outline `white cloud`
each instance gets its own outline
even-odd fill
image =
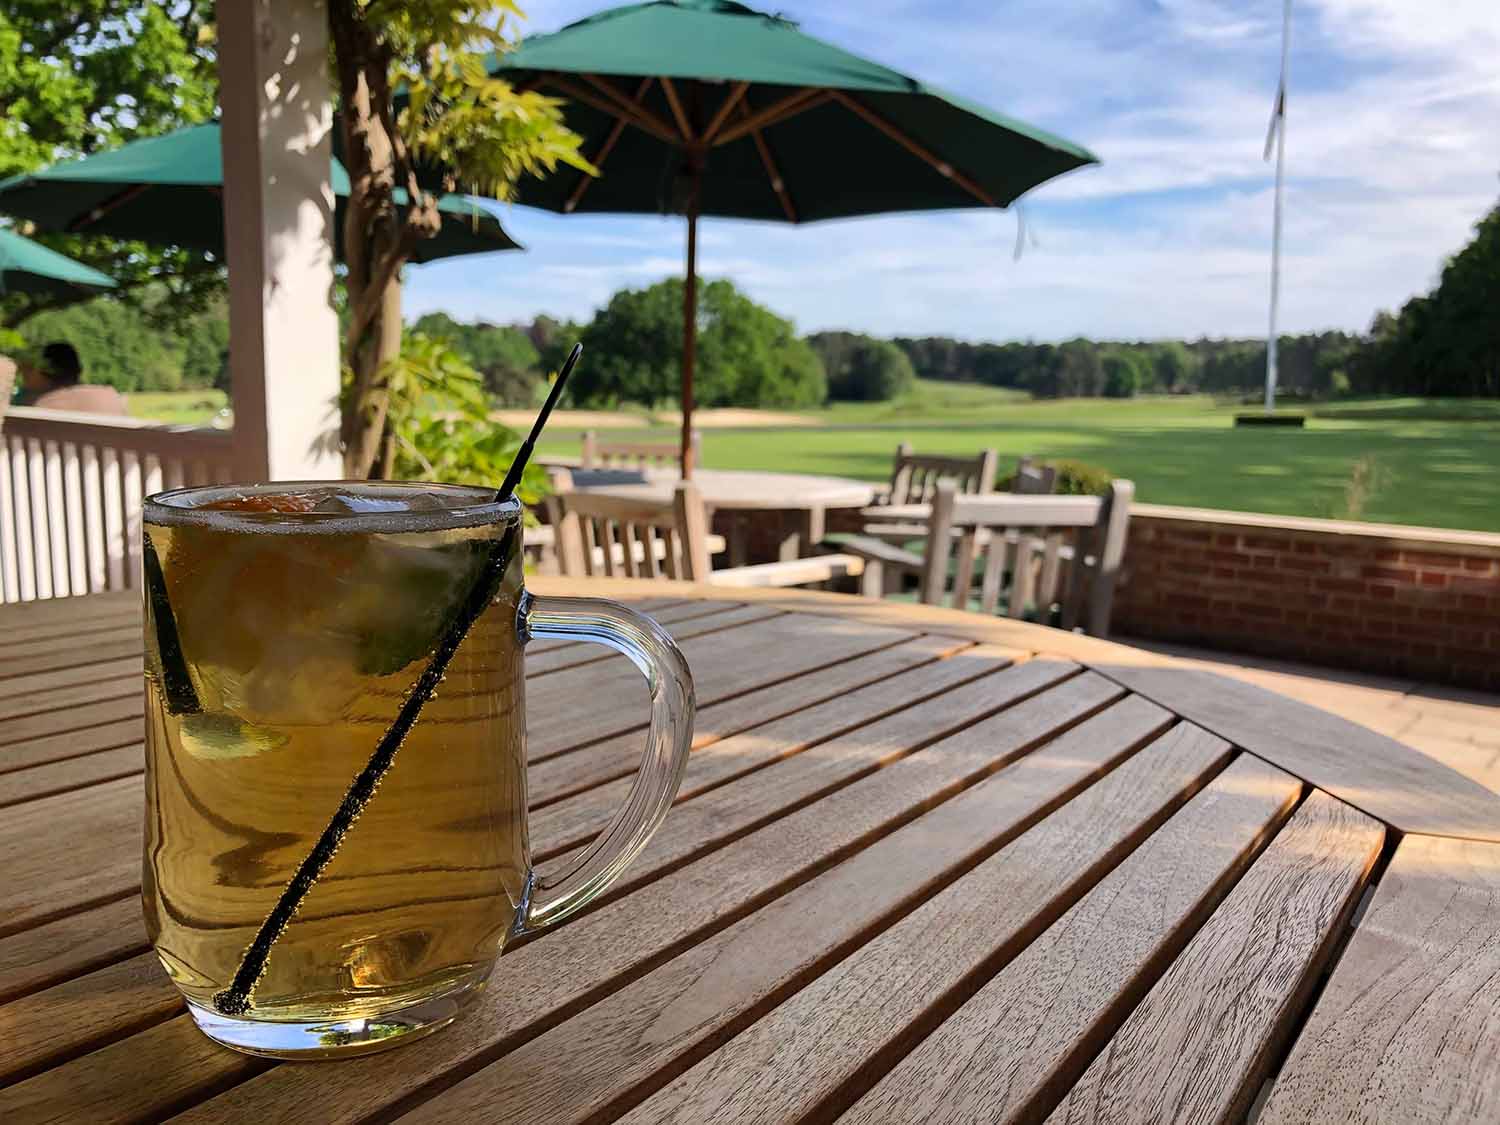
[[[1260,158],[1279,60],[1280,4],[1231,0],[1019,0],[999,8],[985,0],[870,0],[862,5],[781,3],[805,30],[1078,140],[1102,155],[1103,164],[1043,185],[1025,205],[1040,244],[1014,263],[1015,218],[981,211],[892,217],[799,227],[704,221],[699,242],[703,273],[731,278],[805,328],[845,326],[885,333],[947,333],[974,338],[1257,334],[1264,330],[1269,262],[1271,170]],[[1289,330],[1366,327],[1373,313],[1425,288],[1497,194],[1500,140],[1500,2],[1451,0],[1435,6],[1400,0],[1297,0],[1293,35],[1283,326]],[[683,224],[672,218],[558,218],[512,209],[504,220],[533,252],[437,265],[413,272],[407,305],[415,311],[441,307],[459,315],[519,320],[542,310],[582,318],[621,285],[642,285],[682,270]],[[532,4],[533,26],[550,30],[598,5]]]

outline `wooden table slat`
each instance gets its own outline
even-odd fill
[[[1296,778],[1243,754],[1239,759],[1003,969],[840,1118],[840,1125],[878,1125],[898,1121],[914,1125],[962,1119],[999,1123],[1033,1120],[1053,1108],[1128,1014],[1292,810],[1303,786]]]
[[[811,711],[798,711],[778,722],[778,729],[819,730],[830,714],[850,728],[908,707],[910,703],[960,686],[1012,665],[1008,655],[982,646],[963,650],[948,660],[924,666],[901,680],[902,687],[912,698],[893,698],[882,684],[817,704]],[[640,758],[639,736],[630,736],[589,748],[586,755],[575,755],[532,765],[528,780],[533,806],[550,806],[560,799],[583,791],[586,796],[595,784],[634,774]],[[577,835],[581,828],[563,813],[546,816],[539,811],[537,824],[550,826],[538,838],[545,840],[544,850]],[[782,694],[786,685],[776,684],[758,693],[754,705],[775,713],[783,710],[788,697]],[[703,740],[713,735],[713,727],[697,732],[695,754],[703,752]],[[750,711],[740,707],[737,699],[731,712],[740,723]],[[813,679],[805,676],[799,683]]]
[[[1493,844],[1409,835],[1399,844],[1369,906],[1278,1077],[1259,1121],[1264,1125],[1338,1121],[1354,1123],[1500,1121],[1500,847]]]
[[[69,730],[0,747],[0,773],[28,768],[129,745],[140,745],[143,737],[143,718],[131,718],[75,730]]]
[[[965,640],[925,635],[843,663],[822,674],[767,688],[734,701],[733,716],[741,731],[722,736],[712,727],[699,731],[678,792],[678,803],[804,750],[815,741],[835,736],[864,722],[859,704],[873,698],[889,712],[927,700],[954,683],[921,680],[914,673],[971,646]],[[627,798],[633,779],[635,745],[622,742],[593,747],[590,756],[596,766],[606,756],[619,756],[621,776],[568,798],[536,809],[530,822],[541,858],[575,846],[604,827]],[[969,663],[975,678],[990,669]],[[764,721],[742,726],[766,713]]]
[[[141,773],[144,768],[144,745],[136,744],[79,756],[24,769],[0,773],[0,808],[11,805]]]
[[[1228,757],[1228,743],[1184,724],[1087,789],[874,940],[864,946],[620,1120],[636,1125],[771,1120],[829,1119],[862,1092],[861,1078],[902,1052],[950,1013],[981,980],[1014,956],[1106,872],[1127,856]],[[1274,803],[1265,803],[1257,830],[1277,811]]]
[[[1271,1092],[1264,1121],[1487,1121],[1500,1107],[1500,797],[1389,739],[1267,692],[1180,667],[1167,657],[1006,619],[804,591],[717,588],[674,582],[536,579],[538,594],[618,597],[659,617],[693,666],[700,709],[684,783],[663,826],[617,884],[561,928],[511,949],[465,1019],[394,1052],[330,1065],[292,1067],[222,1049],[198,1032],[148,944],[139,903],[142,785],[139,592],[0,607],[0,1051],[0,1121],[263,1121],[304,1113],[333,1123],[402,1119],[693,1122],[794,1119],[843,1122],[1220,1120],[1242,1115],[1257,1091]],[[629,662],[598,647],[559,639],[532,644],[526,658],[532,853],[545,870],[572,857],[623,803],[640,756],[647,713],[644,682]],[[1381,881],[1346,950],[1347,920],[1374,870]],[[1379,873],[1384,824],[1409,832]],[[1314,981],[1335,955],[1332,975],[1311,1012]],[[451,695],[479,690],[462,678],[444,684]]]
[[[680,646],[693,671],[699,707],[744,693],[886,646],[912,634],[908,632],[832,626],[824,619],[792,614],[736,628],[734,645],[726,645],[712,635],[689,638]],[[578,749],[611,736],[645,728],[649,717],[643,678],[626,660],[618,659],[552,673],[528,684],[528,752],[533,763]]]
[[[1079,716],[1042,695],[1017,706],[1004,739],[957,736],[923,750],[650,883],[649,909],[638,894],[630,894],[503,958],[482,1006],[430,1044],[417,1043],[370,1066],[359,1059],[336,1070],[280,1067],[207,1103],[191,1118],[216,1122],[259,1122],[276,1107],[317,1096],[331,1123],[358,1121],[425,1084],[437,1073],[471,1064],[536,1034],[583,997],[617,989],[665,957],[676,954],[863,845],[874,846],[889,832],[988,776],[1007,778],[1001,789],[1034,810],[1065,797],[1138,747],[1169,719],[1158,707],[1129,699],[1075,726]],[[1040,748],[1004,770],[998,764],[1031,747]],[[637,863],[651,864],[653,843]]]
[[[94,686],[102,682],[129,676],[141,677],[143,669],[142,654],[138,651],[128,656],[97,664],[16,676],[0,676],[0,712],[8,716],[17,713],[10,710],[11,701],[26,700],[51,691],[69,686]],[[0,665],[5,661],[0,654]]]
[[[1246,1112],[1347,919],[1379,853],[1385,832],[1380,824],[1325,793],[1312,794],[1102,1050],[1047,1121],[1051,1125],[1151,1119],[1162,1121],[1227,1121]]]
[[[1054,784],[1057,765],[1033,755],[951,800],[786,897],[671,962],[413,1110],[413,1121],[471,1121],[478,1113],[519,1120],[541,1116],[554,1123],[581,1122],[645,1093],[800,987],[810,977],[1010,841],[1053,804],[1042,795]],[[1182,798],[1222,765],[1230,750],[1220,739],[1205,739],[1194,745],[1159,743],[1108,775],[1107,797],[1120,801],[1138,783],[1149,796],[1141,799],[1149,810]],[[1064,815],[1065,833],[1046,833],[1049,845],[1057,847],[1065,835],[1086,834],[1091,820],[1099,823],[1099,808],[1089,801],[1086,816]],[[1105,863],[1110,849],[1107,843],[1100,846]],[[517,1084],[516,1074],[535,1076]]]

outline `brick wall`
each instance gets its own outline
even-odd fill
[[[1500,691],[1500,535],[1325,520],[1287,518],[1139,504],[1132,511],[1125,577],[1114,607],[1113,628],[1120,637],[1153,638]]]

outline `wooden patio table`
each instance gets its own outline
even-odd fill
[[[617,595],[652,610],[677,635],[696,675],[699,708],[695,745],[676,807],[620,884],[588,912],[504,956],[480,1004],[447,1030],[384,1054],[334,1063],[280,1064],[219,1048],[196,1030],[147,944],[138,901],[142,820],[140,622],[134,594],[109,594],[0,609],[0,1121],[388,1121],[602,1122],[1239,1121],[1254,1107],[1259,1122],[1500,1121],[1500,797],[1399,743],[1299,703],[1125,647],[1002,619],[798,591],[742,591],[659,582],[537,580],[539,591]],[[544,865],[581,847],[617,808],[640,751],[643,686],[633,669],[595,648],[554,643],[528,652],[532,845]]]
[[[778,546],[778,559],[786,561],[805,556],[824,537],[827,512],[831,509],[857,509],[871,504],[878,492],[873,484],[846,478],[795,473],[699,469],[692,476],[710,515],[722,510],[739,514],[755,511],[780,513],[784,522]],[[645,478],[642,483],[598,484],[586,486],[588,490],[633,499],[668,502],[681,476],[676,468],[647,468],[635,471]],[[731,520],[728,530],[729,566],[738,566],[746,563],[746,532],[739,520]]]

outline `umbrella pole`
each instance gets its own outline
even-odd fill
[[[687,250],[684,295],[684,332],[681,377],[681,404],[682,418],[681,441],[681,475],[683,480],[691,480],[693,473],[692,415],[696,348],[696,290],[697,276],[696,253],[699,185],[701,181],[701,173],[695,165],[687,212]]]

